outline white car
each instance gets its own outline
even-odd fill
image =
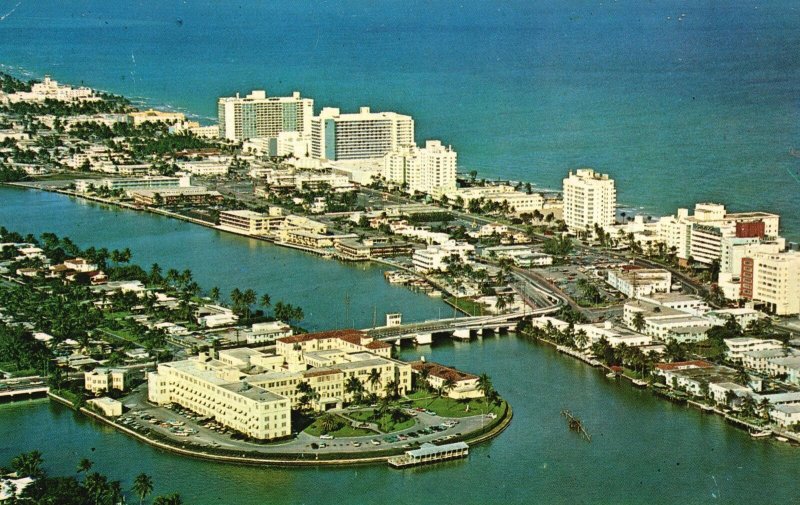
[[[323,440],[333,440],[335,437],[332,435],[328,434],[324,434],[319,437],[319,438]]]

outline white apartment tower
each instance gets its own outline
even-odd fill
[[[424,148],[419,148],[413,145],[409,146],[402,146],[388,153],[384,159],[383,177],[390,182],[406,185],[406,190],[410,193],[419,192],[434,195],[439,195],[456,189],[456,179],[457,153],[449,146],[443,146],[439,140],[427,140]]]
[[[264,90],[255,90],[243,98],[238,94],[234,97],[221,97],[218,101],[219,134],[220,138],[236,141],[262,137],[275,138],[282,132],[298,132],[302,135],[309,135],[311,126],[311,119],[313,115],[313,98],[302,98],[299,92],[294,92],[290,97],[269,97]]]
[[[791,315],[800,313],[800,253],[796,251],[775,254],[765,253],[755,253],[752,258],[743,258],[741,272],[741,296],[764,306],[767,311],[779,315]]]
[[[616,196],[615,182],[606,174],[600,174],[589,168],[583,168],[569,173],[568,177],[563,180],[564,220],[570,232],[591,231],[595,224],[603,227],[612,226],[615,222]]]
[[[382,159],[386,154],[402,146],[414,144],[414,123],[412,117],[391,112],[371,112],[369,107],[362,107],[358,113],[342,114],[338,108],[323,108],[319,115],[313,118],[311,124],[311,157],[333,161],[346,160]]]

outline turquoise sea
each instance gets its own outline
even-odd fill
[[[794,0],[592,0],[574,0],[429,2],[425,1],[217,2],[209,0],[158,1],[23,0],[0,2],[0,64],[36,77],[49,73],[63,81],[86,84],[197,114],[203,120],[216,116],[216,97],[261,87],[275,95],[297,90],[316,99],[316,107],[338,106],[350,111],[361,105],[411,114],[416,120],[418,140],[437,137],[458,149],[462,170],[477,169],[483,176],[530,180],[546,188],[557,188],[569,168],[588,165],[609,173],[618,181],[620,203],[650,214],[663,214],[698,201],[722,201],[734,209],[761,209],[782,213],[785,235],[800,240],[798,201],[800,159],[787,154],[800,146],[800,5]]]

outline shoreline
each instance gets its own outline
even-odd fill
[[[381,258],[370,258],[366,260],[352,261],[344,259],[337,255],[314,249],[278,241],[264,236],[256,236],[242,233],[230,228],[223,228],[205,221],[162,209],[139,206],[124,202],[118,202],[94,196],[82,194],[72,191],[25,182],[1,182],[0,186],[8,186],[21,189],[42,191],[93,202],[136,212],[147,213],[179,220],[204,227],[222,233],[226,233],[271,244],[275,246],[291,249],[320,257],[324,259],[336,260],[346,264],[367,263],[380,268],[385,267],[412,272],[421,277],[431,285],[449,295],[439,284],[426,276],[401,265],[394,264]],[[454,307],[461,315],[471,315],[459,307]],[[453,305],[442,298],[443,302],[453,307]]]
[[[591,359],[573,349],[567,348],[545,338],[541,338],[520,334],[526,338],[549,345],[559,353],[570,357],[596,369],[600,369],[604,372],[614,372],[616,376],[614,379],[624,378],[633,388],[649,390],[652,395],[675,404],[684,404],[703,413],[712,413],[721,417],[727,424],[753,435],[754,432],[771,431],[769,438],[783,437],[788,438],[790,442],[800,443],[800,434],[789,432],[776,426],[768,427],[755,425],[737,418],[715,406],[707,405],[688,397],[682,401],[660,393],[646,381],[642,381],[621,373],[616,373],[608,366],[596,360]]]
[[[120,424],[115,421],[85,407],[76,408],[73,404],[66,399],[51,392],[47,392],[47,398],[91,419],[111,427],[120,432],[152,447],[175,454],[202,460],[231,464],[268,467],[317,467],[340,466],[358,466],[385,463],[390,457],[405,453],[405,449],[373,451],[365,452],[366,457],[346,458],[340,457],[338,453],[323,454],[324,458],[320,458],[318,453],[314,459],[308,459],[301,457],[297,459],[287,458],[261,458],[247,455],[237,456],[233,454],[240,451],[228,451],[216,449],[221,452],[228,452],[232,454],[217,454],[191,449],[154,439]],[[506,408],[502,417],[490,428],[486,431],[472,436],[466,435],[457,439],[472,445],[488,442],[503,432],[511,423],[513,416],[512,406],[506,401]],[[302,456],[306,453],[291,453],[286,456]],[[370,453],[382,453],[379,455],[368,456]]]

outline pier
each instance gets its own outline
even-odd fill
[[[469,451],[469,446],[463,442],[454,443],[438,446],[428,443],[424,444],[418,449],[406,451],[403,455],[393,457],[388,459],[388,463],[390,467],[400,469],[415,466],[440,462],[468,457]]]

